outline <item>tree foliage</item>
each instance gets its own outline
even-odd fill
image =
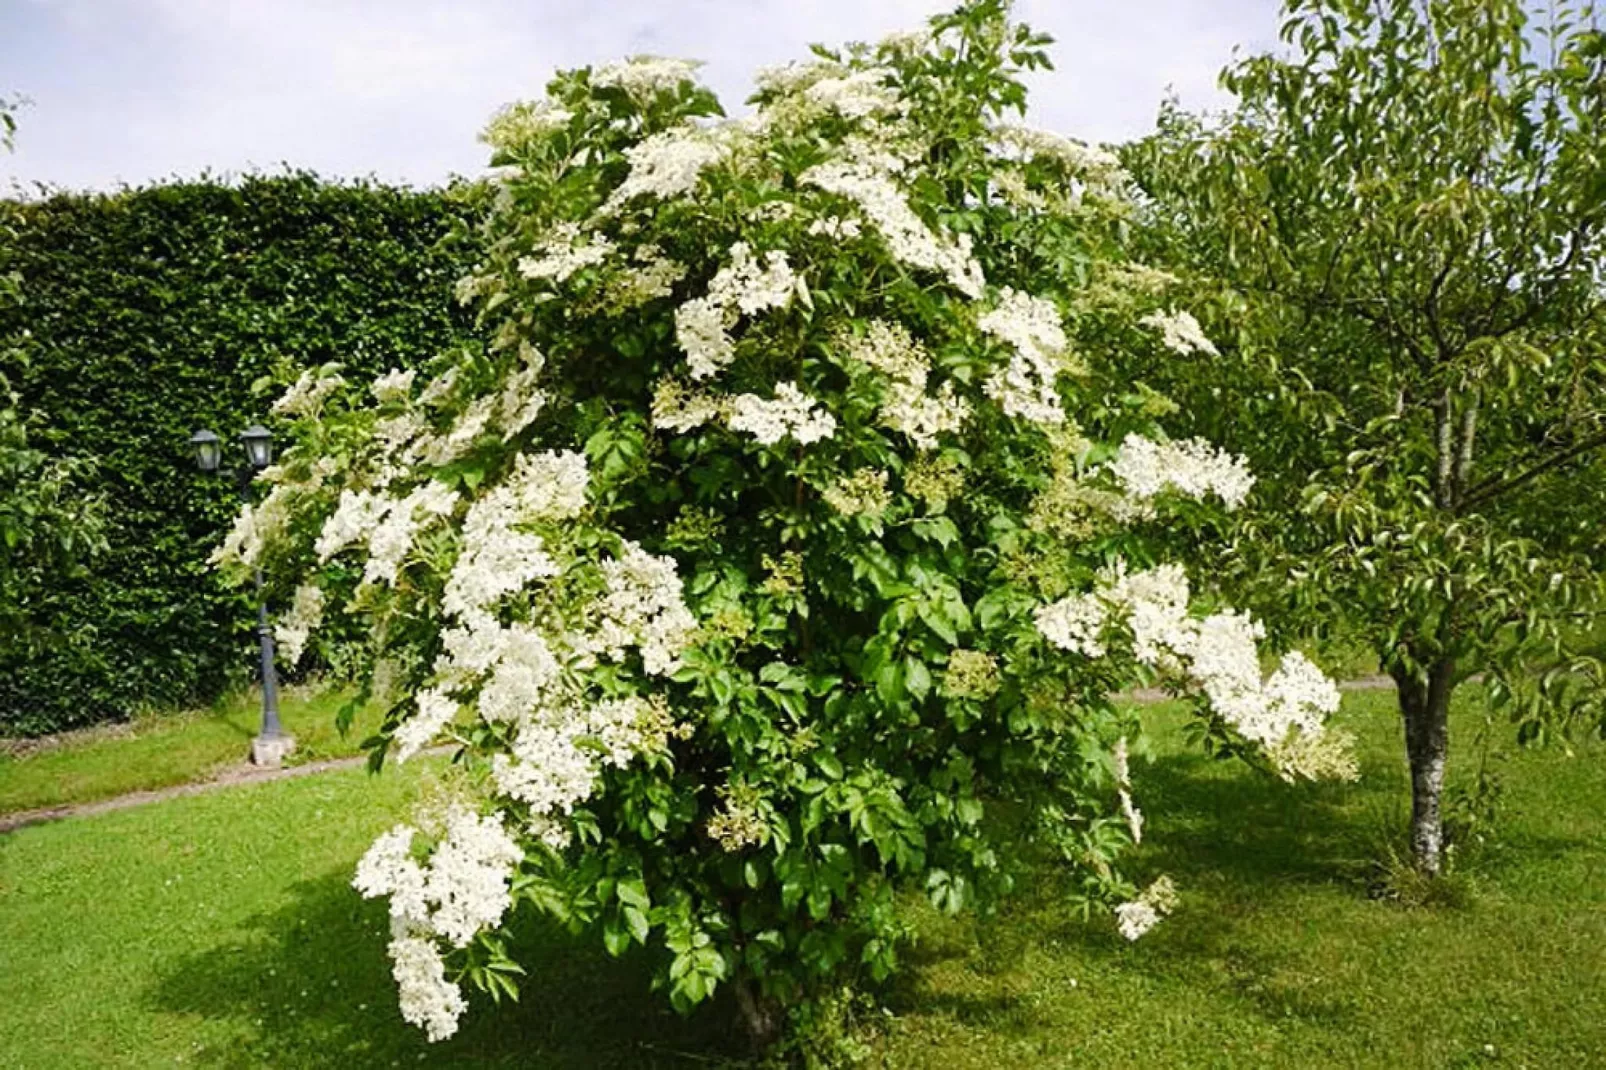
[[[1606,437],[1606,312],[1600,267],[1606,241],[1606,42],[1592,8],[1562,3],[1537,19],[1520,0],[1292,0],[1285,8],[1285,54],[1248,57],[1222,75],[1237,104],[1216,122],[1167,108],[1159,132],[1128,156],[1152,201],[1153,254],[1186,273],[1236,340],[1222,358],[1154,369],[1155,381],[1179,401],[1190,425],[1243,452],[1275,476],[1260,488],[1236,565],[1242,582],[1290,610],[1276,619],[1294,627],[1339,620],[1373,648],[1399,685],[1415,788],[1413,838],[1420,865],[1434,871],[1440,859],[1439,805],[1450,693],[1479,672],[1529,740],[1568,723],[1600,723],[1602,665],[1571,646],[1599,606],[1603,537],[1600,486]]]
[[[368,687],[390,711],[372,746],[376,764],[445,740],[461,772],[450,800],[378,840],[356,876],[365,895],[389,895],[403,1015],[438,1039],[455,1030],[467,985],[506,996],[522,971],[503,931],[513,909],[539,910],[597,935],[612,954],[646,944],[671,1002],[687,1010],[730,983],[754,1036],[772,1037],[784,1007],[808,1017],[837,986],[893,972],[903,931],[893,894],[912,886],[949,912],[987,902],[1010,886],[1020,834],[1065,856],[1068,909],[1114,909],[1122,932],[1134,939],[1175,904],[1168,881],[1141,892],[1115,865],[1142,828],[1126,759],[1139,728],[1109,695],[1154,673],[1200,691],[1199,736],[1290,778],[1353,773],[1341,739],[1322,730],[1337,690],[1298,654],[1263,679],[1251,619],[1214,605],[1191,613],[1184,573],[1156,562],[1169,545],[1209,536],[1253,482],[1239,462],[1202,442],[1170,442],[1157,425],[1164,399],[1127,384],[1111,353],[1155,346],[1156,299],[1124,251],[1128,182],[1110,154],[1003,121],[1026,104],[1020,72],[1046,64],[1045,38],[1010,22],[999,0],[974,0],[916,33],[760,74],[755,118],[728,122],[684,61],[645,58],[559,74],[543,100],[509,107],[486,132],[504,174],[484,229],[485,260],[458,286],[477,306],[483,343],[444,355],[422,378],[400,368],[368,384],[332,366],[309,371],[276,405],[295,420],[296,443],[217,555],[239,578],[260,565],[295,610],[280,623],[292,647],[326,627],[371,635]]]

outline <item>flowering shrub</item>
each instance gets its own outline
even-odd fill
[[[480,313],[485,345],[443,356],[427,384],[398,371],[360,393],[331,367],[310,371],[279,404],[297,439],[218,557],[299,585],[282,629],[293,649],[330,614],[366,622],[372,638],[366,689],[390,703],[375,761],[449,743],[461,769],[456,802],[380,838],[358,868],[357,888],[389,899],[403,1015],[436,1039],[452,1035],[470,986],[511,994],[519,970],[501,932],[512,910],[533,909],[599,933],[609,952],[654,948],[670,1000],[689,1009],[729,982],[755,1036],[774,1034],[779,1009],[896,968],[900,931],[894,893],[911,886],[955,912],[1008,888],[1013,868],[989,802],[1030,816],[1024,833],[1063,852],[1073,902],[1117,911],[1120,930],[1134,939],[1178,904],[1168,880],[1141,894],[1113,865],[1143,827],[1125,754],[1137,727],[1107,696],[1154,673],[1196,689],[1207,736],[1292,778],[1351,771],[1322,717],[1337,704],[1333,686],[1297,654],[1262,680],[1252,619],[1227,611],[1193,613],[1181,569],[1149,565],[1158,549],[1242,501],[1252,482],[1241,463],[1198,442],[1168,443],[1154,423],[1155,398],[1099,377],[1101,350],[1175,344],[1142,317],[1189,323],[1147,299],[1119,241],[1127,188],[1116,161],[1099,150],[1002,121],[1025,102],[1017,72],[1044,63],[1044,39],[1008,22],[1002,2],[978,0],[910,35],[762,73],[752,118],[726,121],[688,63],[648,58],[558,75],[543,101],[505,109],[486,132],[501,172],[484,263],[458,290]]]

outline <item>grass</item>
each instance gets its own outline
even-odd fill
[[[151,790],[205,779],[222,769],[243,764],[260,724],[260,691],[252,690],[231,694],[209,709],[139,718],[129,723],[67,735],[42,748],[0,754],[0,813],[88,802],[136,791]],[[360,716],[345,739],[335,729],[335,715],[346,696],[337,690],[303,686],[288,688],[281,697],[281,721],[298,742],[289,764],[353,755],[374,724]]]
[[[1359,785],[1285,786],[1175,746],[1175,715],[1160,707],[1158,758],[1135,767],[1136,791],[1151,821],[1134,873],[1171,873],[1184,896],[1181,911],[1135,945],[1121,942],[1106,919],[1084,924],[1067,909],[1052,866],[1031,866],[1023,893],[994,918],[949,920],[913,903],[920,939],[869,1031],[870,1064],[898,1067],[1399,1067],[1606,1066],[1606,752],[1524,752],[1502,763],[1506,787],[1500,839],[1462,864],[1463,906],[1415,908],[1375,897],[1374,859],[1396,839],[1405,811],[1397,726],[1387,694],[1350,694],[1342,718],[1360,732],[1365,777]],[[383,906],[359,900],[347,885],[353,862],[373,836],[402,814],[435,777],[429,764],[370,780],[361,770],[255,785],[0,836],[0,1067],[367,1066],[689,1067],[720,1060],[738,1048],[727,1006],[682,1021],[646,988],[647,969],[532,923],[519,946],[530,975],[522,1002],[499,1010],[477,1003],[458,1038],[431,1048],[399,1020],[384,952]],[[1465,705],[1454,722],[1463,742],[1478,711]]]

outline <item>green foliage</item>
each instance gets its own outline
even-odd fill
[[[218,431],[232,453],[238,431],[267,415],[254,381],[282,382],[303,367],[337,358],[368,374],[414,363],[451,345],[463,328],[450,304],[450,284],[471,260],[473,245],[440,244],[473,210],[469,191],[418,193],[365,184],[335,185],[299,174],[248,178],[233,186],[200,180],[104,195],[59,194],[3,207],[13,235],[0,249],[0,275],[18,280],[24,300],[0,308],[1,369],[19,393],[35,445],[49,454],[95,461],[81,488],[105,499],[107,550],[82,577],[57,583],[27,606],[32,627],[55,636],[46,650],[0,639],[0,734],[34,734],[127,715],[141,707],[203,701],[251,663],[245,648],[252,615],[246,599],[223,588],[204,567],[204,556],[239,503],[231,482],[196,474],[185,441],[201,426]]]
[[[1591,6],[1553,5],[1542,18],[1519,0],[1292,0],[1282,32],[1291,53],[1246,58],[1223,76],[1238,105],[1216,123],[1166,108],[1158,135],[1131,149],[1127,161],[1154,199],[1152,255],[1183,273],[1229,346],[1221,359],[1183,361],[1152,369],[1154,383],[1179,401],[1187,424],[1248,455],[1263,480],[1235,552],[1219,570],[1290,629],[1343,631],[1369,644],[1398,683],[1408,724],[1441,725],[1448,696],[1463,679],[1483,672],[1525,742],[1577,723],[1606,728],[1606,668],[1575,640],[1600,611],[1606,542],[1606,302],[1598,269],[1606,249],[1606,45]],[[1427,764],[1443,745],[1422,737],[1411,760]]]
[[[93,481],[94,469],[86,464],[52,458],[29,446],[26,428],[4,376],[0,376],[0,630],[10,651],[31,658],[46,652],[56,636],[39,628],[34,608],[50,600],[56,587],[83,573],[85,563],[105,549],[103,510],[99,499],[85,494],[84,485]]]

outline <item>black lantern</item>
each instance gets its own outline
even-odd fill
[[[199,470],[210,473],[218,470],[221,457],[221,444],[218,436],[209,430],[201,430],[192,435],[190,441],[195,462]]]
[[[240,438],[245,450],[248,463],[251,468],[259,471],[267,467],[272,462],[272,437],[270,432],[260,424],[255,424],[243,431]]]

